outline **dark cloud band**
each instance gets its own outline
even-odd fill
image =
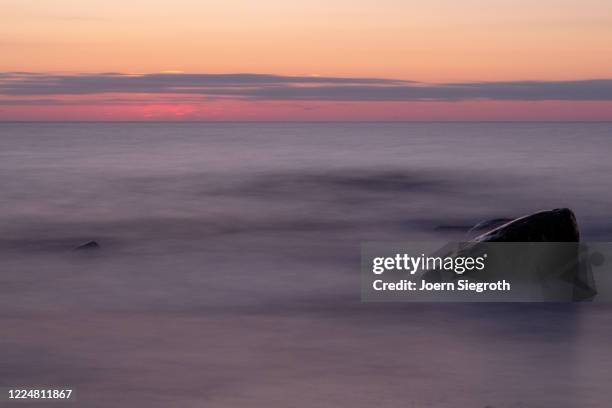
[[[522,81],[445,83],[433,84],[382,78],[353,78],[306,76],[289,76],[254,74],[197,74],[167,73],[136,75],[113,73],[66,75],[37,73],[6,72],[0,74],[0,96],[11,98],[43,97],[45,101],[63,95],[137,94],[175,95],[254,100],[293,101],[451,101],[484,99],[493,100],[537,101],[548,100],[585,101],[612,101],[612,79],[598,79],[567,81]]]

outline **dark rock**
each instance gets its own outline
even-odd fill
[[[92,241],[87,242],[78,246],[73,249],[79,251],[86,250],[95,250],[100,249],[100,245],[95,241],[92,240]]]
[[[479,223],[471,227],[467,232],[467,237],[475,237],[481,234],[485,231],[490,231],[501,226],[506,224],[514,220],[514,218],[493,218],[495,219],[486,220]]]
[[[480,235],[468,242],[460,243],[458,248],[450,248],[449,256],[476,256],[486,251],[498,254],[491,259],[499,261],[488,270],[468,272],[464,275],[476,281],[486,281],[493,278],[489,274],[496,273],[495,279],[506,277],[517,282],[538,282],[541,286],[542,300],[563,301],[567,300],[580,301],[590,301],[598,294],[592,272],[588,246],[580,242],[580,236],[575,216],[570,209],[562,208],[539,212],[513,220],[497,219],[480,224],[473,228],[486,229],[486,226],[494,226],[491,230]],[[423,276],[424,280],[435,282],[452,281],[458,277],[453,271],[429,270]],[[555,244],[528,247],[521,244],[495,247],[487,244],[500,242],[519,243],[547,242]],[[448,249],[441,249],[442,254]]]
[[[482,242],[577,242],[581,239],[574,214],[569,208],[562,208],[539,212],[526,216],[504,224],[494,229],[476,237],[473,241]]]
[[[560,208],[531,214],[506,223],[473,239],[476,242],[579,242],[581,237],[574,213],[569,208]],[[556,265],[563,265],[555,269],[564,271],[557,279],[564,281],[573,287],[573,301],[579,301],[590,300],[597,294],[590,264],[585,258],[584,252],[589,250],[585,247],[580,245],[575,247],[568,247],[567,252],[561,253],[557,251],[549,261]],[[550,269],[555,270],[552,265]]]

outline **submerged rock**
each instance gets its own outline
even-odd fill
[[[513,220],[476,237],[472,240],[479,242],[578,242],[580,239],[579,231],[574,213],[569,208],[561,208],[536,213]]]
[[[73,249],[77,251],[90,250],[95,250],[100,249],[100,245],[95,241],[92,240],[78,246]]]

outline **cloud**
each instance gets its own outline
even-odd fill
[[[138,100],[138,94],[143,102],[153,94],[157,97],[202,98],[223,98],[249,100],[290,101],[438,101],[487,100],[537,101],[552,100],[579,101],[612,101],[612,79],[596,79],[565,81],[514,81],[447,83],[426,83],[384,78],[356,78],[313,76],[290,76],[242,73],[234,74],[199,74],[177,73],[134,74],[108,73],[76,75],[17,72],[0,72],[0,97],[4,97],[4,104],[14,103],[20,100],[34,104],[60,101],[59,97],[73,97],[114,95],[107,103],[118,102],[122,96]]]

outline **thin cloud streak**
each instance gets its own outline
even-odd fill
[[[522,101],[612,101],[612,79],[596,79],[565,81],[514,81],[447,83],[433,84],[385,78],[355,78],[308,76],[290,76],[259,74],[199,74],[177,73],[135,74],[107,73],[74,75],[14,72],[0,72],[0,88],[1,104],[18,104],[19,100],[26,104],[67,103],[61,98],[72,97],[115,95],[106,102],[115,104],[123,97],[129,97],[131,102],[146,101],[152,97],[189,97],[279,101],[343,101],[347,102],[372,101],[454,101],[477,100]]]

